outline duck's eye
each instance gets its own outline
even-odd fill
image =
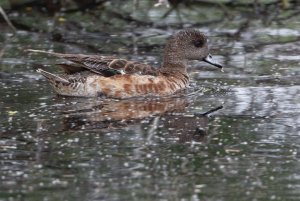
[[[194,41],[193,42],[194,46],[198,48],[203,46],[204,42],[203,40],[196,40]]]

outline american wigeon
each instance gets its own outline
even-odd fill
[[[163,60],[161,67],[157,69],[146,64],[108,56],[73,54],[65,54],[50,52],[39,50],[29,50],[27,51],[45,53],[71,61],[72,63],[58,65],[64,69],[65,73],[59,75],[53,74],[41,69],[36,70],[46,77],[56,92],[61,95],[69,96],[92,97],[102,96],[119,99],[140,96],[163,96],[172,94],[187,87],[189,82],[189,77],[187,71],[187,64],[189,60],[200,60],[211,64],[222,69],[222,66],[213,60],[209,52],[206,36],[200,31],[192,29],[188,29],[179,32],[170,38],[165,46]]]

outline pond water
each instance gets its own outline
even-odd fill
[[[277,23],[265,23],[269,16],[252,20],[251,15],[242,18],[244,10],[236,17],[204,26],[196,24],[195,9],[189,13],[189,8],[183,7],[180,20],[175,11],[155,26],[126,24],[122,21],[111,22],[114,26],[99,23],[100,27],[106,27],[105,31],[98,32],[92,31],[94,25],[84,21],[87,14],[79,14],[86,26],[78,31],[75,22],[69,23],[72,14],[63,16],[59,25],[53,25],[56,19],[46,16],[36,21],[48,22],[44,26],[53,28],[48,32],[20,30],[13,37],[6,24],[1,24],[0,102],[0,200],[184,200],[300,200],[300,19],[297,15]],[[140,98],[125,100],[118,100],[95,98],[70,98],[56,96],[45,79],[34,71],[34,67],[43,64],[54,73],[59,71],[50,64],[62,62],[61,60],[43,55],[23,52],[26,48],[54,50],[60,52],[109,55],[114,54],[126,58],[135,59],[159,66],[164,43],[167,37],[181,29],[181,25],[175,23],[182,19],[183,26],[198,28],[208,35],[212,53],[218,61],[224,65],[224,73],[201,62],[191,62],[189,70],[191,79],[191,86],[185,92],[164,98]],[[146,19],[156,21],[168,8],[155,8],[151,6]],[[220,17],[220,13],[206,16],[207,8],[201,16],[210,22]],[[141,11],[137,10],[134,16],[138,19],[148,7],[141,1]],[[238,25],[243,26],[248,19],[247,30],[242,30]],[[27,13],[23,20],[31,19],[33,14]],[[21,18],[18,14],[11,13],[10,18]]]

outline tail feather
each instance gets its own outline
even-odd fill
[[[41,50],[31,49],[27,49],[24,51],[28,52],[43,53],[51,55],[58,57],[59,57],[63,58],[64,56],[64,54],[58,53],[47,51]]]
[[[39,69],[36,70],[36,72],[40,73],[50,81],[56,81],[61,82],[67,84],[70,82],[66,79],[57,75],[51,73],[46,71],[39,68]]]

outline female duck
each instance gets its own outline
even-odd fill
[[[209,53],[207,41],[205,35],[197,30],[190,29],[179,32],[170,38],[167,43],[164,52],[163,61],[161,67],[156,69],[148,65],[114,57],[93,55],[73,54],[64,54],[49,52],[38,50],[27,50],[33,52],[38,52],[50,54],[68,60],[73,63],[64,64],[60,64],[65,73],[60,75],[50,73],[41,69],[36,70],[46,77],[56,92],[61,95],[70,96],[91,97],[102,96],[121,99],[139,96],[163,96],[172,94],[187,87],[189,81],[189,77],[187,73],[187,62],[190,60],[200,60],[211,64],[222,69],[222,66],[214,61]]]

